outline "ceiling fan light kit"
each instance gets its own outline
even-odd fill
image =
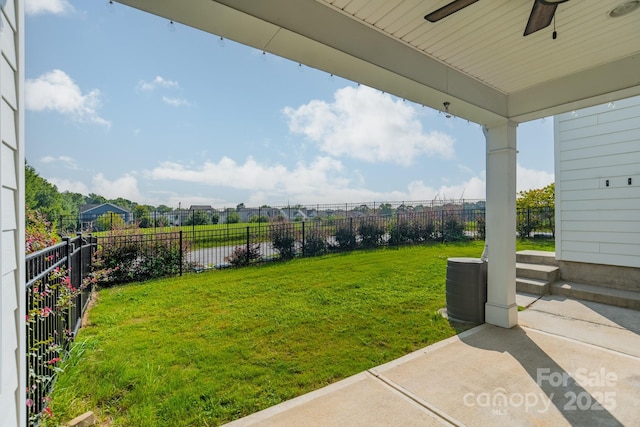
[[[640,7],[640,1],[627,1],[622,3],[613,9],[609,12],[609,16],[614,18],[623,16],[634,11]]]

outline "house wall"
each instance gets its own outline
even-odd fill
[[[555,130],[556,224],[556,256],[558,260],[565,261],[640,268],[640,96],[556,116],[554,120]]]
[[[24,61],[23,4],[22,0],[1,0],[0,27],[0,141],[0,274],[0,427],[17,426],[26,424],[25,403],[25,364],[24,282],[24,154],[22,93],[24,84],[23,67]]]

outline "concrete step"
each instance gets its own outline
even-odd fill
[[[551,294],[565,296],[574,299],[597,302],[610,305],[638,310],[640,310],[640,292],[616,289],[593,285],[575,283],[560,280],[551,284],[550,288]]]
[[[516,252],[516,262],[532,264],[548,265],[553,266],[559,266],[555,256],[555,252],[546,251],[530,250],[524,250]]]
[[[559,271],[559,267],[550,265],[532,264],[528,263],[516,262],[516,277],[521,278],[542,280],[548,282],[553,282],[559,279],[560,275]]]
[[[516,291],[519,292],[538,295],[545,295],[549,294],[549,290],[550,282],[543,280],[522,278],[516,277]]]

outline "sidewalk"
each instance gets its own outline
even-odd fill
[[[519,313],[519,327],[505,329],[486,324],[321,389],[232,422],[228,426],[430,426],[452,425],[457,426],[631,426],[640,424],[640,312],[555,296],[533,297],[518,295],[518,305],[529,305],[528,309]]]

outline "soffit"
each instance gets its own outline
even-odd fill
[[[434,108],[442,108],[442,101],[450,101],[455,114],[479,123],[487,123],[500,119],[523,121],[584,107],[611,100],[640,94],[640,10],[621,18],[609,18],[608,12],[623,1],[617,0],[582,1],[574,0],[559,5],[556,14],[557,40],[552,40],[552,26],[526,37],[522,36],[533,0],[481,0],[436,23],[428,23],[423,16],[450,1],[396,0],[191,0],[187,3],[177,0],[120,0],[120,2],[229,39],[350,79]]]

